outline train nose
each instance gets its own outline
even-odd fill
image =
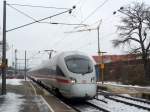
[[[75,86],[74,84],[71,90],[72,90],[72,93],[70,93],[74,96],[81,97],[92,97],[96,95],[96,85],[94,84],[76,84]]]

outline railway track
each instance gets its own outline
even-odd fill
[[[72,107],[78,112],[89,112],[87,111],[94,112],[111,112],[109,110],[105,109],[94,104],[89,102],[81,102],[83,103],[77,105],[73,105],[70,107],[74,106]]]
[[[150,101],[136,98],[124,96],[116,94],[109,93],[111,92],[101,91],[100,90],[98,91],[100,95],[101,94],[112,96],[115,96],[127,99],[140,102],[148,104],[150,104]]]
[[[30,81],[31,80],[46,90],[55,96],[60,100],[72,108],[78,112],[85,112],[85,110],[90,110],[91,111],[92,110],[94,112],[111,112],[103,108],[93,104],[89,102],[81,102],[80,105],[76,105],[75,103],[71,103],[71,102],[61,97],[61,98],[55,94],[54,93],[51,89],[52,88],[50,88],[43,83],[39,81],[34,80],[33,78],[29,77]]]
[[[99,97],[101,96],[107,98],[105,99],[111,100],[113,101],[122,103],[126,105],[133,106],[137,108],[143,109],[149,111],[150,111],[149,102],[148,100],[148,102],[146,101],[134,98],[130,97],[132,98],[128,97],[114,94],[104,91],[99,91],[98,95],[99,93],[98,97],[97,96],[94,100],[101,102],[102,102],[107,105],[107,100],[103,100],[98,98]],[[62,98],[60,98],[53,93],[51,89],[41,82],[37,82],[36,80],[29,78],[33,81],[39,85],[43,88],[45,89],[52,94],[58,98],[63,102],[78,112],[86,112],[84,111],[89,112],[87,111],[92,112],[111,112],[111,111],[105,108],[101,107],[98,105],[92,102],[78,102],[77,105],[61,97]],[[148,106],[146,107],[140,104],[136,104],[133,102],[130,101],[134,101],[142,103],[146,103]],[[109,107],[108,105],[107,107]]]
[[[150,111],[150,104],[149,106],[150,102],[145,100],[144,100],[131,97],[129,97],[118,95],[103,91],[99,91],[99,94],[103,95],[105,98],[118,102],[123,103],[127,105],[132,106],[146,110]]]
[[[98,106],[96,106],[96,105],[89,102],[85,102],[86,104],[95,108],[103,112],[110,112],[110,111]]]
[[[100,101],[104,103],[107,103],[107,101],[97,98],[93,98],[96,100]]]

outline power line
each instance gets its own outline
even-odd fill
[[[101,4],[93,11],[83,20],[79,23],[81,24],[84,23],[87,19],[93,15],[97,10],[106,4],[106,2],[110,1],[108,0],[106,0]],[[78,28],[78,26],[76,27],[73,29]]]
[[[81,43],[79,42],[85,38],[80,38],[83,37],[87,38],[88,37],[86,32],[86,35],[84,32],[84,35],[81,35],[81,32],[80,35],[82,36],[73,37],[75,38],[70,38],[71,40],[68,39],[67,43],[62,47],[64,48],[65,47],[71,49],[69,48],[72,48],[67,46],[72,46],[76,41],[77,40],[78,40],[77,43]],[[64,45],[63,44],[62,41],[60,46]],[[63,38],[63,40],[64,40],[64,39]]]
[[[25,13],[14,7],[9,4],[8,5],[8,6],[20,13],[29,18],[33,20],[33,21],[37,21],[37,20]],[[77,25],[80,26],[78,25],[86,26],[88,25],[82,24],[75,24],[63,23],[49,22],[38,22],[41,23],[46,23],[50,24],[54,24],[58,25],[56,24],[69,25]],[[60,39],[59,41],[55,42],[56,43],[52,45],[57,45],[55,44],[60,43],[58,42],[64,40],[64,38]]]
[[[97,40],[95,40],[93,41],[91,43],[91,41],[75,49],[76,50],[82,49],[88,47],[86,46],[90,46],[94,44]],[[101,38],[108,37],[112,36],[112,35],[116,34],[116,32],[112,32],[112,33],[107,34],[101,37]],[[72,43],[71,42],[71,44],[72,44]]]
[[[79,5],[81,6],[77,9],[79,9],[78,12],[77,12],[78,14],[79,10],[81,10],[83,6],[87,0],[84,0],[82,3],[81,2],[83,0],[80,0],[79,4],[80,2],[81,4]],[[76,5],[77,5],[77,4],[76,3]]]
[[[86,24],[82,24],[72,23],[65,23],[53,22],[39,22],[42,23],[53,24],[58,25],[56,24],[67,25],[77,25],[80,26],[78,25],[83,26],[88,26]]]
[[[21,6],[26,7],[39,8],[44,8],[57,9],[70,9],[68,8],[60,8],[54,7],[42,6],[29,5],[19,4],[10,4],[6,3],[9,5]]]
[[[9,4],[7,4],[7,5],[18,12],[31,19],[34,21],[38,21],[37,20],[25,13],[18,9],[14,7]]]
[[[85,31],[89,30],[87,31],[96,30],[95,28],[91,29],[93,28],[87,28],[89,29],[85,29],[85,30],[84,29],[80,30],[76,31],[66,32],[64,33],[72,33],[79,32],[83,31],[83,30]],[[88,36],[83,36],[86,37]],[[78,41],[79,43],[79,38]],[[70,42],[69,44],[71,45]],[[74,41],[73,40],[73,42],[74,42]],[[68,45],[68,44],[67,43],[67,45]]]
[[[15,30],[23,27],[31,25],[35,23],[37,23],[44,20],[57,16],[67,12],[72,13],[72,10],[76,8],[74,5],[73,8],[59,13],[55,14],[51,16],[40,19],[33,22],[28,23],[20,26],[18,27],[13,28],[6,31],[7,32]]]
[[[110,1],[108,0],[106,0],[101,4],[93,11],[80,23],[83,23],[84,22],[90,17],[100,8],[106,4],[106,2]]]
[[[75,5],[80,4],[82,0],[78,0]]]
[[[33,21],[37,21],[37,20],[27,14],[20,10],[14,7],[9,4],[8,5],[8,6],[20,13],[29,18],[33,20]],[[68,23],[64,23],[52,22],[38,22],[40,23],[44,23],[58,25],[56,24],[69,25],[77,25],[80,26],[78,25],[84,26],[88,26],[85,24],[77,24],[73,23],[75,24]]]

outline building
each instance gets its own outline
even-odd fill
[[[128,61],[135,60],[137,56],[134,54],[127,54],[125,55],[109,55],[99,56],[101,57],[97,56],[92,56],[96,63],[99,64],[97,63],[102,63],[103,60],[103,63],[110,63],[124,61]]]

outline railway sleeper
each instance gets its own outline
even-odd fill
[[[112,100],[116,101],[117,102],[123,103],[127,105],[133,106],[144,109],[145,110],[146,110],[150,111],[150,108],[139,105],[131,103],[124,101],[120,100],[110,97],[108,97],[104,96],[104,97],[109,99]]]

